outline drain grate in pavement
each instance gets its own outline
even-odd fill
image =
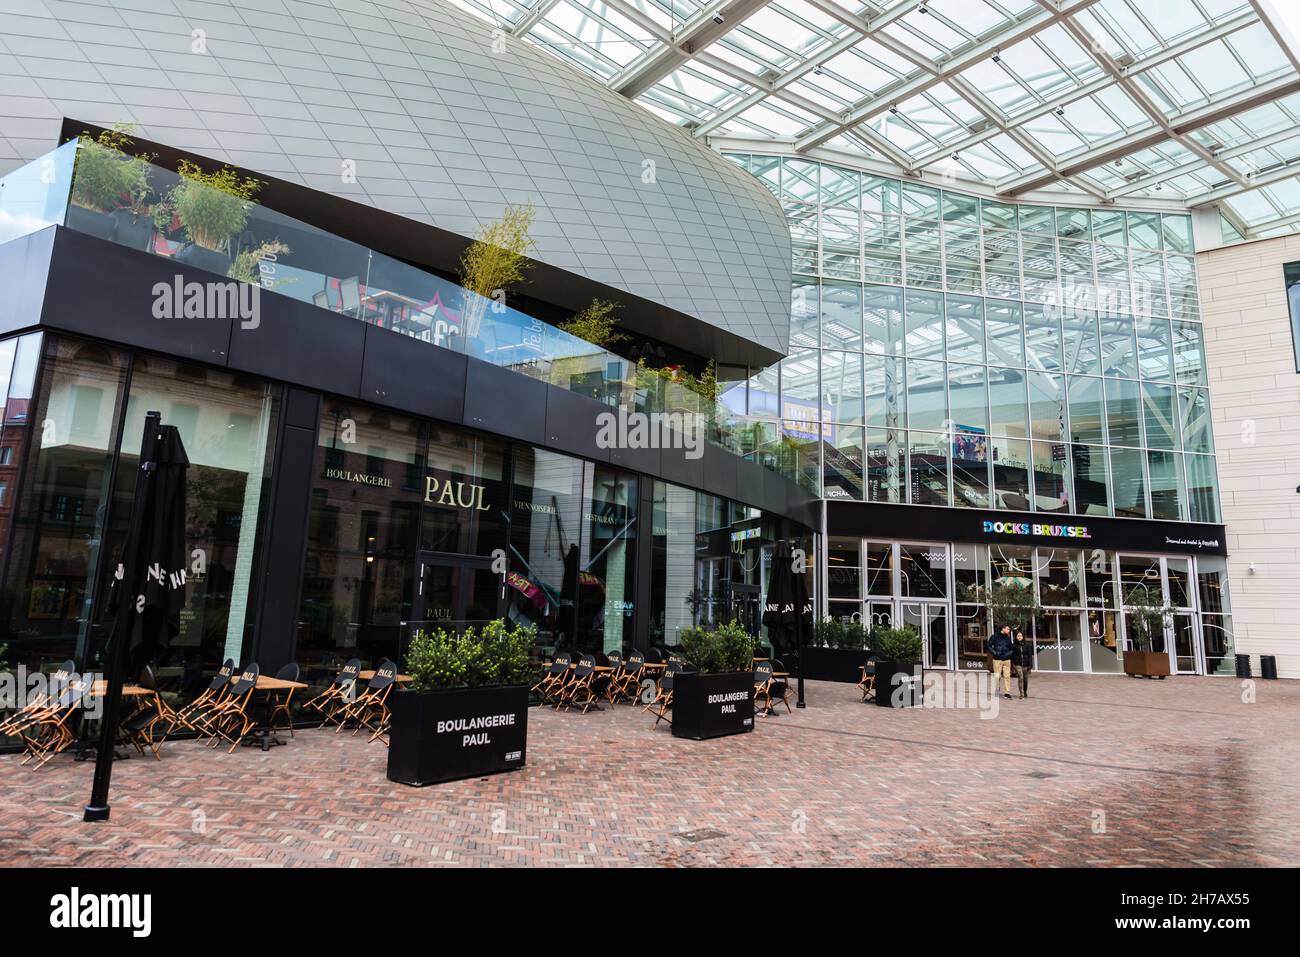
[[[674,836],[690,843],[698,843],[726,836],[726,833],[716,829],[708,828],[704,828],[685,832],[679,832]]]
[[[1035,771],[1026,773],[1026,776],[1037,779],[1041,779],[1052,778],[1058,776],[1056,773],[1041,771]]]

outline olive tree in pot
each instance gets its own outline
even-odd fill
[[[917,630],[908,626],[901,628],[877,628],[872,631],[873,650],[878,656],[875,667],[876,683],[875,702],[886,707],[913,707],[919,705],[921,698],[919,666],[922,660],[922,638]]]
[[[152,233],[152,225],[146,205],[150,190],[148,179],[152,154],[132,155],[128,151],[132,143],[127,126],[118,126],[94,136],[84,131],[78,139],[71,194],[65,222],[72,229],[141,249],[145,248]]]
[[[254,205],[253,200],[263,183],[252,177],[241,178],[237,170],[227,166],[213,172],[206,172],[199,165],[182,159],[178,165],[180,181],[169,190],[165,200],[154,207],[155,223],[163,234],[181,230],[186,244],[176,255],[176,260],[224,275],[230,268],[235,254],[231,244],[246,225]]]
[[[1162,679],[1170,674],[1170,657],[1164,646],[1165,625],[1171,612],[1171,607],[1161,601],[1159,594],[1143,585],[1133,590],[1124,600],[1124,613],[1128,642],[1123,654],[1123,665],[1125,673],[1130,676],[1155,677]]]
[[[715,629],[687,629],[681,633],[679,651],[688,669],[674,675],[672,732],[674,736],[692,738],[698,740],[753,731],[754,711],[752,667],[756,641],[736,620]]]
[[[528,680],[531,675],[530,652],[535,640],[535,629],[495,620],[479,630],[418,632],[407,650],[406,670],[412,678],[410,689],[393,696],[387,776],[390,780],[417,786],[523,768],[526,754],[528,698]]]

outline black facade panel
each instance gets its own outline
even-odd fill
[[[283,409],[283,421],[288,426],[315,430],[319,420],[320,395],[315,391],[289,387],[285,389]]]
[[[702,464],[704,482],[707,489],[711,493],[733,499],[737,498],[739,485],[738,474],[741,467],[747,464],[731,453],[713,444],[705,443]]]
[[[354,318],[271,293],[260,296],[261,318],[255,329],[236,324],[231,336],[228,366],[296,385],[360,397],[366,325]]]
[[[120,246],[61,227],[57,232],[42,312],[41,324],[54,328],[221,366],[226,365],[233,320],[228,318],[156,318],[153,312],[159,284],[175,288],[175,281],[204,283],[228,281],[205,271]],[[276,296],[261,296],[263,307],[270,300],[292,302]]]
[[[661,449],[660,458],[660,470],[663,477],[669,481],[697,489],[706,488],[702,452],[699,457],[688,457],[692,453],[683,447]],[[676,444],[682,444],[679,439]]]
[[[465,407],[462,421],[464,425],[539,445],[545,445],[547,385],[518,373],[499,368],[475,359],[467,364]]]
[[[838,535],[994,544],[1044,545],[1071,548],[1096,548],[1145,552],[1227,555],[1223,525],[1039,513],[1019,513],[953,508],[831,501],[827,505],[827,534]]]
[[[0,335],[6,335],[37,325],[40,321],[57,229],[51,227],[0,245],[0,282],[4,291],[0,298]]]
[[[467,358],[450,350],[391,331],[372,326],[365,326],[366,333],[360,399],[448,422],[461,422],[464,410]]]
[[[545,443],[547,447],[578,455],[597,461],[609,461],[611,457],[610,450],[599,446],[597,440],[600,427],[598,416],[602,413],[617,413],[609,406],[587,397],[553,386],[547,386],[545,433]]]
[[[632,449],[622,448],[616,448],[609,451],[609,461],[618,467],[655,476],[659,476],[661,472],[661,451],[657,448]]]

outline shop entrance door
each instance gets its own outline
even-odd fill
[[[420,552],[418,560],[415,595],[412,602],[412,621],[408,623],[407,632],[437,628],[462,628],[470,624],[480,626],[485,622],[503,616],[504,598],[500,576],[492,573],[489,560],[466,556],[454,556],[433,552]]]
[[[900,627],[911,627],[916,629],[922,637],[924,652],[924,663],[926,668],[946,669],[951,667],[950,646],[949,608],[947,603],[899,601],[896,620],[900,622]]]

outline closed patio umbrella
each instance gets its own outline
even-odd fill
[[[149,411],[146,416],[127,536],[111,588],[107,607],[115,619],[107,650],[107,683],[91,799],[85,810],[84,821],[100,821],[109,819],[108,795],[113,761],[113,747],[127,662],[145,660],[163,649],[179,631],[179,615],[184,604],[187,555],[185,545],[185,475],[189,463],[177,428],[162,425],[159,412]]]
[[[762,622],[767,628],[774,650],[794,649],[798,665],[798,706],[804,708],[802,656],[811,625],[811,606],[803,574],[793,572],[793,553],[788,541],[779,541],[772,560]]]

